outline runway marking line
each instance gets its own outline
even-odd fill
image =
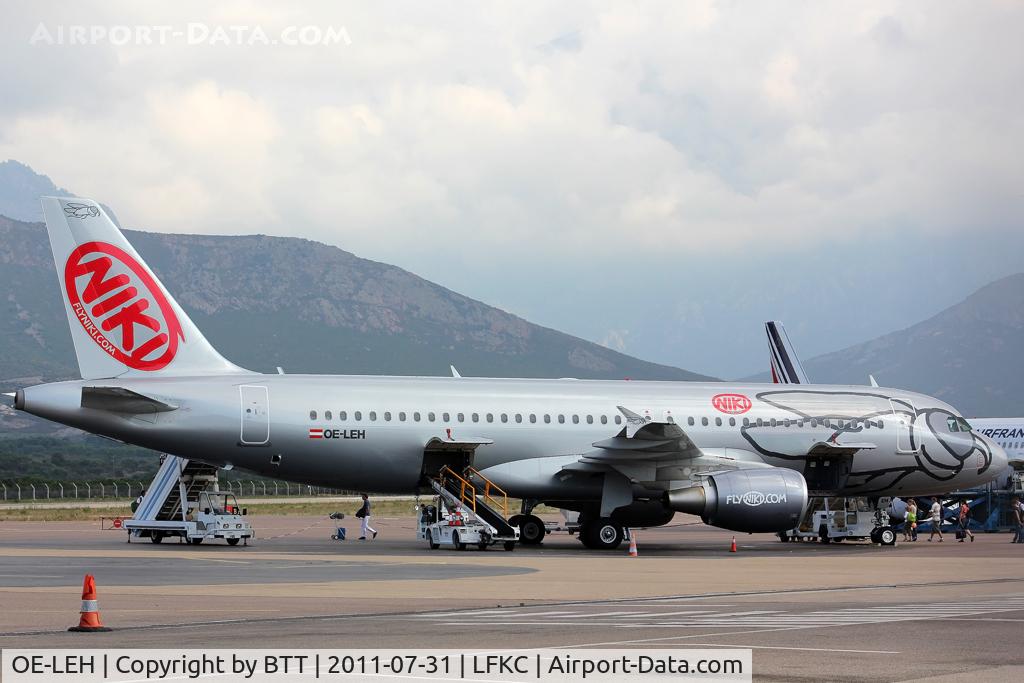
[[[844,653],[867,654],[903,654],[899,651],[870,650],[848,649],[818,648],[760,645],[742,644],[712,643],[695,643],[687,640],[686,645],[690,646],[709,647],[735,648],[740,649],[761,649],[784,650],[815,652]]]

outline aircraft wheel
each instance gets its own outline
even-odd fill
[[[600,518],[592,522],[588,521],[581,530],[581,536],[585,546],[592,549],[607,550],[614,550],[620,546],[624,538],[624,530],[622,526],[608,518]]]
[[[538,545],[542,542],[546,532],[543,521],[538,517],[534,515],[525,515],[520,518],[518,525],[520,529],[520,542],[526,545]]]
[[[427,530],[428,545],[431,550],[435,550],[439,548],[440,544],[435,538],[433,530]]]
[[[150,539],[151,543],[156,544],[160,544],[165,536],[160,532],[150,532]]]
[[[878,535],[879,541],[882,545],[893,546],[896,542],[896,535],[893,529],[889,527],[886,527],[881,530]]]
[[[229,538],[225,541],[231,546],[237,546],[240,540],[239,538]]]

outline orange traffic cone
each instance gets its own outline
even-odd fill
[[[732,539],[730,550],[729,552],[734,553],[738,552],[737,551],[737,545],[735,536],[733,536]]]
[[[69,627],[68,631],[83,632],[111,631],[102,624],[98,607],[94,577],[90,574],[86,574],[84,579],[82,597],[82,605],[79,626]]]
[[[637,557],[638,555],[636,538],[637,534],[634,530],[631,530],[630,533],[629,557]]]

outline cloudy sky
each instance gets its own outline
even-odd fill
[[[112,205],[124,225],[159,231],[295,235],[334,244],[366,257],[395,264],[488,303],[639,356],[729,378],[764,369],[763,319],[783,318],[804,356],[827,351],[917,322],[994,278],[1024,269],[1024,160],[1024,4],[1019,2],[653,3],[385,3],[269,3],[240,2],[153,4],[134,2],[6,3],[0,37],[0,158],[18,159],[73,191]]]

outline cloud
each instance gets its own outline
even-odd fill
[[[531,289],[514,280],[529,270],[576,272],[580,292],[603,290],[612,271],[643,276],[648,255],[683,263],[757,252],[770,255],[870,241],[895,231],[938,238],[1019,231],[1024,138],[1024,46],[1018,35],[1024,9],[1019,3],[944,4],[831,2],[776,6],[708,2],[628,5],[609,3],[442,6],[314,3],[290,7],[238,0],[227,3],[180,3],[156,16],[140,3],[79,3],[67,12],[25,4],[12,7],[1,31],[5,61],[20,64],[0,77],[0,157],[23,160],[64,186],[112,205],[126,225],[166,231],[261,232],[311,237],[404,266],[466,290],[495,291],[515,309],[528,314],[543,306],[505,292]],[[155,45],[27,46],[38,23],[261,25],[272,37],[289,25],[344,26],[352,42],[328,46]]]

